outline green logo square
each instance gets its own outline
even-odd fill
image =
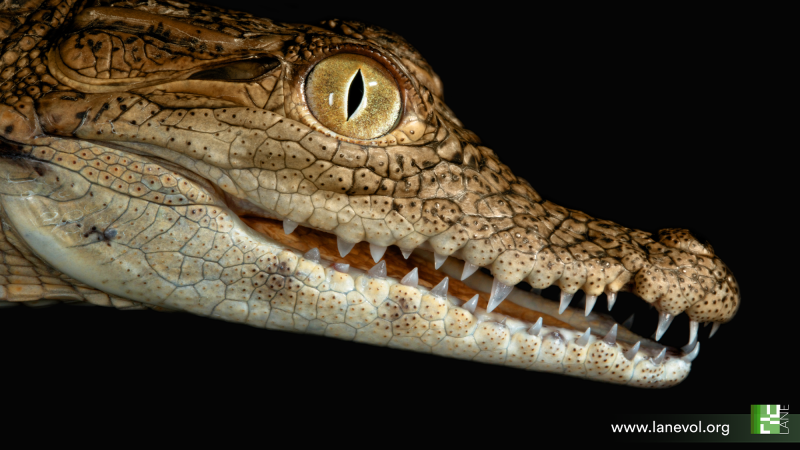
[[[751,405],[751,434],[789,434],[788,421],[788,416],[789,412],[788,405]]]

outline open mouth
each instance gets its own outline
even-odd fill
[[[383,279],[389,283],[418,289],[422,294],[448,300],[448,310],[470,312],[475,324],[489,330],[483,340],[478,340],[479,351],[494,350],[508,355],[494,355],[499,359],[506,358],[506,364],[529,369],[558,372],[578,376],[602,375],[605,381],[627,382],[632,376],[632,369],[642,361],[647,361],[639,368],[652,371],[651,378],[662,386],[677,384],[688,374],[691,363],[699,354],[698,324],[692,320],[688,343],[680,349],[658,343],[674,319],[661,313],[657,328],[649,338],[640,336],[630,330],[633,317],[623,323],[617,323],[611,315],[593,311],[597,296],[581,302],[572,302],[573,296],[562,292],[558,301],[549,300],[542,296],[539,289],[528,290],[521,286],[510,288],[498,283],[488,270],[480,269],[453,256],[442,258],[423,245],[412,252],[393,246],[388,248],[364,242],[354,245],[344,242],[334,235],[298,225],[290,220],[283,221],[258,216],[250,209],[237,211],[247,225],[275,242],[302,253],[337,272],[348,273],[354,278],[361,276]],[[608,309],[613,307],[617,296],[612,294],[607,301]],[[647,386],[649,377],[645,375],[640,380],[640,386]],[[720,326],[715,322],[711,334]],[[469,358],[469,353],[464,352],[460,357]]]
[[[219,187],[162,161],[167,168],[160,176],[172,176],[179,187],[184,181],[206,189],[202,191],[226,200],[217,207],[189,203],[187,195],[161,196],[160,202],[186,204],[184,214],[201,225],[231,232],[231,239],[247,242],[237,256],[249,265],[228,264],[219,277],[229,287],[223,298],[263,303],[267,310],[228,300],[206,304],[173,299],[153,304],[262,327],[321,334],[338,338],[477,361],[645,387],[665,387],[679,383],[687,376],[693,359],[698,355],[697,322],[692,322],[690,341],[682,350],[657,343],[672,321],[661,318],[653,340],[638,335],[609,316],[592,310],[596,299],[587,298],[582,307],[563,291],[558,302],[523,288],[505,286],[483,270],[452,256],[442,258],[422,245],[412,252],[367,243],[349,244],[333,234],[273,218],[275,214],[222,192]],[[111,267],[131,250],[117,248],[133,246],[134,220],[117,220],[103,227],[88,217],[56,223],[75,239],[65,250],[116,251],[96,258],[100,267]],[[218,243],[186,236],[182,253],[209,259],[208,254],[217,251],[219,260],[232,259],[229,252],[209,249]],[[167,232],[173,241],[183,232],[172,228],[136,245],[146,252],[165,250]],[[69,181],[62,168],[45,162],[46,170],[32,181],[48,186]],[[105,290],[124,292],[129,299],[138,297],[128,286],[138,281],[128,268],[129,281],[122,276],[103,286]],[[170,272],[169,264],[150,259],[145,271]],[[142,299],[152,302],[153,282],[140,288]],[[135,154],[142,151],[133,146],[120,153],[131,155],[129,165],[136,164]],[[83,199],[102,196],[104,188],[94,186]],[[12,222],[26,215],[14,212],[13,203],[7,205]],[[261,253],[244,253],[248,246],[262,248]],[[185,264],[173,278],[184,278]],[[76,278],[87,280],[87,275],[75,274]],[[306,290],[318,293],[304,298]]]

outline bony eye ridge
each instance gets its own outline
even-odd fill
[[[377,138],[391,131],[398,122],[402,105],[400,91],[394,78],[384,66],[373,59],[362,55],[341,53],[320,61],[312,70],[308,76],[305,91],[307,103],[310,111],[321,124],[340,135],[356,139],[368,140]]]

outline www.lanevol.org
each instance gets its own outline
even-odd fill
[[[664,424],[653,421],[652,424],[611,424],[612,432],[617,433],[711,433],[719,433],[724,436],[728,436],[730,431],[730,424],[708,424],[704,427],[701,420],[695,424]]]
[[[635,442],[746,442],[800,442],[799,433],[791,434],[790,428],[796,415],[789,414],[789,404],[758,404],[750,406],[750,414],[739,413],[735,414],[649,414],[645,413],[612,415],[608,417],[602,427],[610,439]],[[740,410],[747,410],[743,405]]]

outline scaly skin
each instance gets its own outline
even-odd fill
[[[532,318],[504,304],[487,314],[485,297],[473,313],[459,306],[470,297],[430,295],[431,281],[418,287],[401,285],[398,279],[366,276],[364,258],[346,259],[355,266],[348,275],[324,263],[337,257],[323,250],[323,262],[300,257],[301,251],[252,216],[276,218],[337,236],[343,242],[428,250],[488,269],[498,282],[511,286],[524,281],[538,289],[557,284],[566,295],[582,290],[590,297],[628,289],[667,315],[687,314],[692,321],[721,323],[730,320],[740,305],[738,286],[723,262],[686,230],[664,229],[656,237],[546,202],[464,127],[441,100],[441,82],[423,58],[398,35],[357,23],[330,21],[320,27],[284,24],[194,4],[189,13],[154,2],[99,2],[104,6],[82,9],[71,2],[51,1],[12,6],[3,27],[0,118],[3,228],[0,300],[35,303],[42,299],[83,301],[126,308],[138,305],[185,311],[263,327],[321,334],[375,344],[642,386],[671,386],[686,377],[690,365],[675,352],[660,360],[656,343],[627,358],[623,354],[633,342],[608,344],[594,335],[585,343],[559,319],[546,318],[542,331],[531,331]],[[335,53],[367,54],[394,74],[404,105],[400,120],[389,133],[369,141],[332,133],[309,110],[304,92],[307,74],[320,61]],[[281,63],[256,81],[188,80],[192,75],[223,64],[266,55]],[[245,225],[235,213],[251,216]]]

